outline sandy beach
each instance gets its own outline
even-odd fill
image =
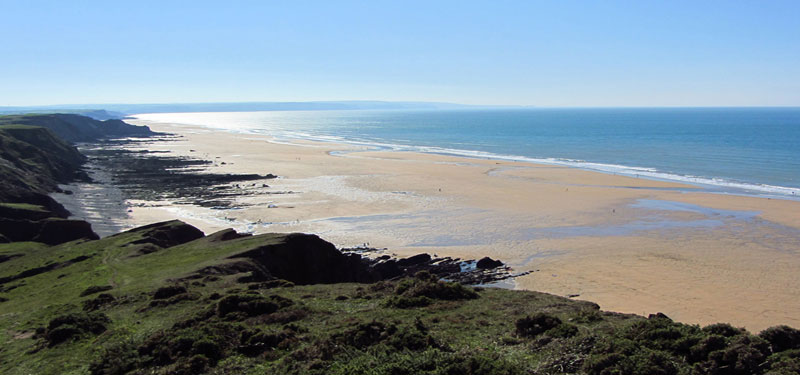
[[[695,186],[599,173],[561,166],[466,158],[406,152],[379,152],[359,146],[314,142],[279,143],[267,136],[243,134],[139,120],[128,120],[130,124],[150,126],[154,130],[181,135],[178,139],[144,144],[139,147],[215,161],[209,169],[219,173],[271,173],[281,177],[267,181],[262,194],[240,198],[238,209],[215,209],[161,202],[128,201],[118,226],[126,228],[178,217],[208,233],[230,227],[249,232],[312,232],[341,247],[367,244],[402,256],[424,252],[463,258],[489,256],[503,260],[518,272],[534,271],[516,280],[516,288],[536,290],[596,302],[605,310],[642,314],[662,312],[680,322],[702,324],[722,321],[757,331],[780,323],[800,327],[800,204],[795,201],[707,193]]]

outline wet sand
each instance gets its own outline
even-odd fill
[[[681,322],[703,324],[724,321],[756,331],[779,323],[800,327],[800,202],[708,193],[691,185],[611,175],[565,167],[404,152],[377,152],[359,146],[306,142],[293,144],[277,143],[267,136],[228,133],[209,129],[129,119],[131,124],[148,125],[154,130],[180,134],[183,138],[141,146],[215,161],[210,169],[218,173],[273,173],[281,177],[267,182],[270,186],[266,194],[240,198],[241,209],[218,210],[160,202],[128,202],[131,211],[121,225],[131,227],[176,217],[209,232],[229,227],[252,232],[311,232],[341,246],[368,245],[387,248],[402,256],[424,252],[472,259],[486,255],[504,260],[518,271],[535,271],[516,280],[516,288],[537,290],[596,302],[605,310],[642,314],[662,312]],[[161,207],[136,207],[155,204]]]
[[[91,179],[91,182],[79,182],[59,185],[64,190],[72,193],[56,193],[50,194],[69,211],[74,219],[84,220],[91,223],[93,231],[102,237],[114,234],[130,227],[130,218],[127,212],[127,205],[122,191],[114,185],[111,174],[99,166],[90,162],[83,166]]]

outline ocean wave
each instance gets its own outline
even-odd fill
[[[281,137],[292,139],[299,139],[323,142],[331,142],[370,147],[376,150],[387,151],[405,151],[503,161],[527,162],[539,164],[558,165],[612,174],[684,183],[720,189],[720,192],[762,196],[769,196],[800,199],[800,188],[734,181],[721,178],[677,174],[660,171],[656,168],[613,164],[599,163],[582,160],[558,158],[537,158],[518,155],[501,154],[484,151],[448,148],[432,146],[424,146],[390,143],[364,139],[349,139],[337,136],[311,134],[304,132],[282,132]]]

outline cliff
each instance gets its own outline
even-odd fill
[[[94,141],[105,138],[155,135],[148,128],[128,125],[118,120],[99,121],[83,116],[63,114],[29,115],[0,116],[0,195],[0,242],[33,240],[49,244],[56,244],[80,238],[98,238],[87,222],[66,220],[70,213],[48,195],[61,190],[57,185],[89,178],[81,168],[86,159],[69,141]]]
[[[41,206],[53,212],[55,216],[66,217],[67,212],[46,194],[58,190],[58,184],[85,177],[84,173],[79,170],[85,158],[72,146],[54,136],[50,131],[44,128],[24,125],[0,125],[0,173],[3,177],[0,181],[0,202],[17,203],[28,203]]]
[[[96,120],[89,117],[73,114],[30,114],[28,115],[18,115],[0,116],[0,125],[14,124],[21,125],[31,125],[47,128],[60,138],[69,142],[89,142],[109,138],[134,137],[145,137],[158,134],[147,127],[130,125],[120,120],[114,119],[102,121]]]

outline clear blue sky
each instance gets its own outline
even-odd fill
[[[377,100],[440,101],[474,104],[514,104],[544,106],[609,106],[800,105],[800,1],[424,1],[127,1],[62,1],[0,0],[0,105],[246,101]]]

